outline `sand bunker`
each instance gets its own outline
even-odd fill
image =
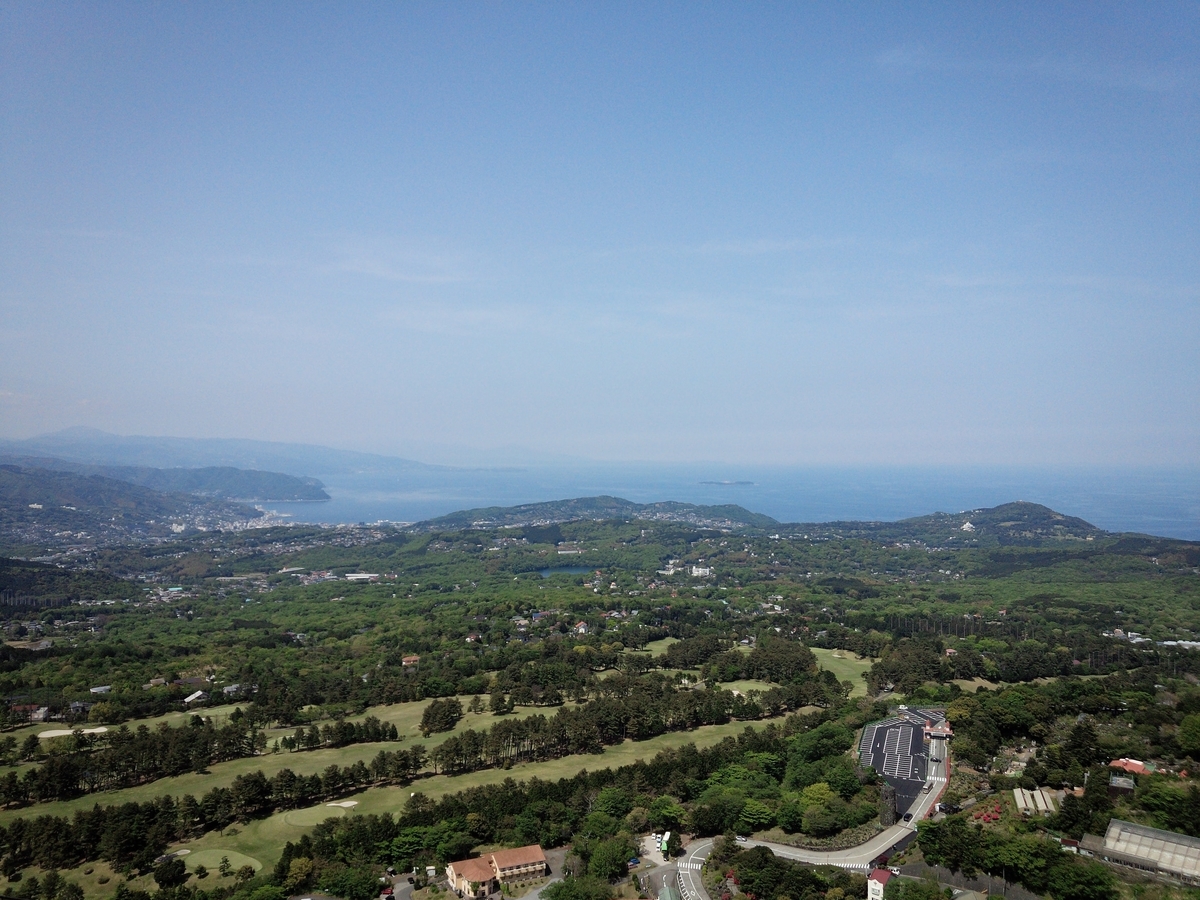
[[[73,730],[61,729],[44,731],[38,734],[39,739],[45,739],[69,736],[73,734]],[[106,733],[108,730],[106,726],[94,727],[96,728],[79,729],[84,735]]]
[[[346,809],[352,808],[358,805],[358,801],[352,800],[346,800],[348,801],[332,802],[325,805],[328,807],[338,807]]]

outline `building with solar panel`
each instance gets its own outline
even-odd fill
[[[1200,839],[1172,832],[1112,819],[1103,838],[1095,835],[1085,835],[1079,845],[1079,852],[1117,866],[1140,871],[1160,879],[1200,886]]]

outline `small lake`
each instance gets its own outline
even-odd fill
[[[573,566],[561,566],[541,569],[538,573],[542,578],[548,578],[557,575],[571,575],[586,574],[595,571],[593,567]]]

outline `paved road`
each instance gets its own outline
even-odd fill
[[[541,892],[553,884],[561,880],[563,876],[561,870],[556,874],[551,876],[549,880],[544,884],[540,886],[526,896],[527,900],[540,900]]]
[[[684,856],[677,861],[678,875],[678,883],[682,900],[711,900],[702,883],[701,872],[704,862],[711,852],[714,841],[707,839],[692,843],[686,848]]]
[[[911,821],[899,823],[888,828],[865,843],[849,849],[840,851],[813,851],[767,842],[747,841],[747,846],[766,846],[777,855],[814,865],[833,865],[858,871],[870,871],[873,862],[915,831],[917,823],[925,817],[935,804],[946,782],[947,762],[942,758],[938,763],[930,762],[926,783],[932,785],[928,793],[920,793],[910,811],[912,815]]]
[[[921,792],[910,810],[913,819],[892,826],[868,841],[850,849],[838,851],[813,851],[770,842],[747,840],[743,847],[765,846],[778,856],[812,865],[832,865],[855,871],[866,872],[872,868],[874,861],[915,832],[917,823],[925,817],[937,801],[947,780],[947,761],[941,758],[937,763],[930,761],[925,782],[931,785],[929,793]],[[689,844],[684,855],[678,862],[678,882],[683,900],[712,900],[701,882],[700,871],[712,848],[712,839]]]

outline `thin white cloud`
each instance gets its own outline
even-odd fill
[[[1137,63],[1123,63],[1110,60],[1090,60],[1079,57],[1042,55],[1038,57],[993,59],[965,58],[949,53],[940,53],[918,43],[893,46],[875,56],[875,65],[885,71],[914,74],[922,72],[973,73],[1007,76],[1037,76],[1048,80],[1154,93],[1176,93],[1195,94],[1200,92],[1200,71],[1194,63],[1171,61],[1153,65]]]
[[[461,254],[419,246],[386,237],[356,237],[337,241],[328,250],[329,260],[317,264],[316,271],[326,274],[348,274],[364,276],[391,282],[430,285],[452,284],[475,280],[477,276]]]

